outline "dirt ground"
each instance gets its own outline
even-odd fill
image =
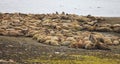
[[[31,39],[33,38],[27,37],[18,37],[4,36],[0,36],[0,62],[1,60],[0,64],[1,63],[5,64],[4,63],[18,64],[22,63],[20,64],[61,64],[59,63],[63,62],[63,64],[80,64],[82,63],[87,64],[100,64],[100,62],[104,62],[105,64],[109,64],[113,62],[115,64],[120,64],[120,45],[116,46],[110,46],[111,50],[88,50],[82,49],[70,48],[62,46],[52,46],[40,43],[39,43],[35,40]],[[120,24],[120,18],[113,18],[115,17],[109,18],[108,17],[106,18],[105,19],[104,23],[119,24]],[[120,34],[118,33],[104,33],[107,34],[112,34],[120,36]],[[91,59],[88,63],[87,62],[86,59]],[[92,63],[91,60],[92,60],[94,62]],[[62,60],[67,60],[65,61]],[[92,59],[90,58],[94,58]],[[82,62],[81,60],[82,58]],[[84,63],[85,61],[86,63]],[[104,58],[106,59],[103,59]],[[98,60],[95,60],[96,59]]]

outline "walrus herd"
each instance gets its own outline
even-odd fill
[[[56,13],[50,14],[31,14],[13,13],[0,13],[0,35],[7,36],[20,36],[31,37],[35,40],[36,40],[41,43],[57,46],[66,46],[74,48],[94,49],[102,49],[107,50],[111,49],[108,47],[111,45],[119,45],[120,43],[120,37],[118,36],[113,35],[109,34],[104,34],[99,32],[113,32],[120,33],[120,24],[108,24],[102,23],[105,19],[101,17],[95,17],[90,15],[86,16],[81,16],[73,14],[65,14],[64,12],[60,14]]]

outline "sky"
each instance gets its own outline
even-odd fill
[[[9,13],[7,12],[11,13],[9,12],[15,13],[13,12],[28,13],[36,13],[34,14],[39,13],[39,14],[46,13],[53,13],[57,11],[60,13],[63,11],[67,13],[69,13],[81,15],[86,15],[90,14],[96,16],[111,16],[120,17],[120,0],[0,0],[0,12]]]

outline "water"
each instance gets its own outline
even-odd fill
[[[0,12],[13,12],[11,13],[15,12],[28,13],[52,13],[57,11],[61,13],[63,11],[64,11],[68,13],[83,15],[87,15],[89,14],[97,16],[111,16],[120,17],[120,0],[0,0]]]

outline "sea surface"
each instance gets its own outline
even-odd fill
[[[5,13],[9,13],[7,12],[12,13],[16,12],[27,13],[33,13],[35,14],[40,13],[38,14],[47,13],[53,13],[57,11],[60,13],[63,11],[67,13],[69,13],[81,15],[86,15],[90,14],[96,16],[103,16],[114,17],[112,16],[116,17],[120,17],[120,0],[0,0],[0,12]]]

